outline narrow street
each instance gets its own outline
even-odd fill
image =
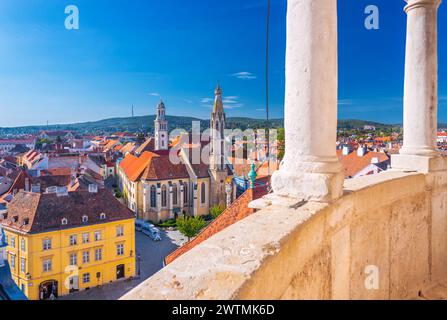
[[[160,270],[163,266],[163,260],[166,256],[177,248],[187,239],[177,231],[161,231],[162,241],[156,242],[152,241],[149,237],[140,232],[136,232],[136,246],[137,254],[141,255],[140,267],[141,272],[140,276],[132,280],[128,280],[119,281],[99,287],[92,288],[88,290],[78,292],[59,298],[59,300],[116,300],[142,282]],[[138,260],[137,262],[137,271],[138,269]]]

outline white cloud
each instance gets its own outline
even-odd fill
[[[151,93],[149,93],[149,96],[160,97],[160,94],[155,92]]]
[[[240,96],[225,96],[223,100],[224,108],[227,109],[232,109],[239,108],[243,107],[243,103],[240,102],[239,97]]]
[[[202,104],[207,104],[214,101],[214,99],[210,98],[202,98],[201,101]]]
[[[339,106],[344,105],[351,105],[353,104],[352,100],[344,99],[342,99],[338,101],[338,104]]]
[[[257,79],[257,76],[250,72],[249,72],[243,71],[245,72],[240,72],[232,74],[232,76],[237,78],[239,79],[246,80],[250,80]]]

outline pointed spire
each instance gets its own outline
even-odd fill
[[[213,109],[213,113],[224,113],[223,107],[222,96],[222,91],[223,93],[219,80],[217,86],[217,87],[215,90],[215,99]]]
[[[222,90],[220,85],[220,81],[218,81],[216,91],[215,89],[215,93],[216,95],[220,95],[222,94]]]

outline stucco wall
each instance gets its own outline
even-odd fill
[[[180,257],[124,297],[124,299],[373,299],[396,299],[416,297],[421,289],[436,281],[447,278],[447,174],[442,172],[426,175],[422,174],[387,171],[376,175],[346,180],[343,197],[332,204],[310,202],[298,208],[272,205],[227,228]],[[368,289],[364,283],[377,273],[378,279],[378,289]],[[371,267],[377,268],[373,274],[368,273]]]

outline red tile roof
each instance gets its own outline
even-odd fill
[[[151,158],[142,176],[142,179],[147,180],[165,180],[176,179],[189,178],[189,174],[185,165],[181,163],[177,164],[173,164],[170,160],[168,155],[158,155]]]
[[[141,176],[152,158],[157,155],[151,152],[144,152],[139,158],[129,153],[120,164],[120,167],[124,172],[129,179],[134,182],[138,180]]]
[[[28,233],[38,233],[71,228],[87,225],[104,223],[114,221],[133,219],[135,216],[129,209],[118,201],[108,190],[101,189],[96,193],[90,193],[87,191],[69,192],[67,196],[59,196],[56,194],[45,194],[31,193],[22,191],[17,194],[8,206],[8,211],[6,219],[0,219],[0,223],[4,226]],[[68,224],[63,226],[61,222],[64,217],[68,220]],[[88,223],[83,223],[82,218],[85,214],[88,218]],[[100,214],[106,213],[106,219],[101,221]],[[23,224],[27,220],[29,224]],[[17,216],[17,220],[13,219]]]
[[[193,248],[217,233],[239,221],[252,214],[255,211],[247,206],[252,201],[257,199],[267,194],[267,189],[266,185],[261,185],[253,189],[249,189],[231,204],[231,206],[226,209],[213,221],[205,228],[192,240],[168,255],[165,259],[165,263],[166,265],[170,263]]]
[[[337,150],[337,153],[344,169],[345,177],[352,177],[371,164],[373,158],[377,158],[379,163],[389,160],[389,156],[383,152],[368,152],[363,156],[361,157],[357,155],[357,151],[354,151],[345,156],[341,155],[341,150]]]

